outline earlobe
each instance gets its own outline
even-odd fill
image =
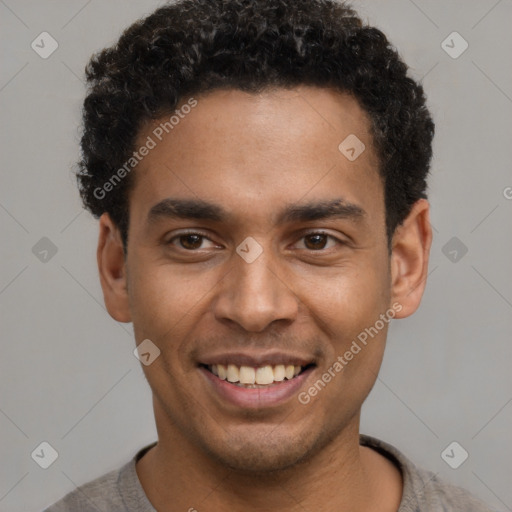
[[[131,320],[127,288],[126,262],[123,250],[123,246],[119,230],[110,217],[108,213],[104,213],[99,220],[99,234],[97,252],[97,260],[101,285],[103,292],[106,307],[110,315],[116,320],[120,322],[130,322]]]
[[[432,239],[432,231],[429,216],[429,203],[424,199],[420,199],[413,206],[411,211],[402,224],[398,226],[393,237],[391,261],[392,291],[392,303],[398,302],[403,307],[395,317],[404,318],[415,312],[420,303],[426,284],[429,256]]]

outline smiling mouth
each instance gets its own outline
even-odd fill
[[[316,365],[310,364],[305,366],[277,364],[279,365],[267,365],[259,367],[244,366],[240,366],[233,364],[219,364],[207,365],[201,364],[200,366],[204,368],[220,379],[242,388],[266,388],[278,385],[285,381],[292,380],[308,369]]]

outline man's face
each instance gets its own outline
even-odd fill
[[[352,98],[326,89],[302,87],[253,95],[237,91],[219,91],[196,97],[198,104],[159,142],[152,132],[162,120],[144,127],[137,140],[142,146],[150,135],[157,143],[134,172],[135,184],[130,196],[130,220],[127,265],[129,303],[137,344],[148,338],[162,351],[158,358],[144,370],[153,392],[157,419],[200,452],[240,471],[283,469],[318,452],[342,432],[357,430],[361,405],[374,384],[383,354],[387,327],[386,323],[341,370],[331,370],[339,355],[345,354],[361,332],[372,326],[391,306],[390,266],[385,229],[384,194],[366,115]],[[222,379],[211,372],[213,364],[258,367],[285,365],[306,367],[297,377],[250,389]],[[337,147],[352,133],[367,147],[358,158],[351,162]],[[305,404],[298,400],[330,369],[335,376]],[[212,208],[197,208],[196,201],[211,204]],[[268,369],[258,371],[261,377],[269,376]]]

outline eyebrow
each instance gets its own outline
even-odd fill
[[[325,220],[330,218],[347,219],[356,221],[366,216],[366,211],[361,207],[338,197],[337,199],[314,202],[303,204],[292,204],[285,207],[278,215],[275,224],[295,222],[304,222],[318,220]],[[233,218],[222,206],[201,200],[189,199],[166,198],[153,206],[149,211],[147,219],[148,224],[152,224],[161,218],[207,220],[217,222],[227,222]]]
[[[150,209],[147,219],[148,223],[152,223],[162,218],[186,219],[209,220],[219,222],[225,221],[228,216],[222,207],[218,205],[201,200],[187,199],[182,199],[166,198],[155,205]]]
[[[334,218],[354,220],[358,220],[366,216],[366,212],[362,207],[339,198],[338,199],[316,202],[312,202],[302,205],[291,205],[287,207],[279,214],[277,223],[294,222],[301,222],[319,220],[325,220],[330,218]]]

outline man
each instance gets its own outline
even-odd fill
[[[441,481],[431,473],[417,468],[393,446],[359,433],[360,408],[374,385],[381,364],[390,320],[410,316],[419,305],[425,285],[432,234],[425,191],[434,129],[421,86],[407,76],[407,68],[380,30],[363,25],[353,10],[333,0],[186,0],[164,6],[126,30],[116,45],[94,56],[86,69],[90,90],[84,104],[83,156],[78,177],[83,203],[99,220],[98,266],[107,310],[116,321],[133,323],[138,352],[153,395],[158,441],[139,451],[127,465],[75,490],[47,511],[257,511],[485,511],[490,509],[463,490]]]

